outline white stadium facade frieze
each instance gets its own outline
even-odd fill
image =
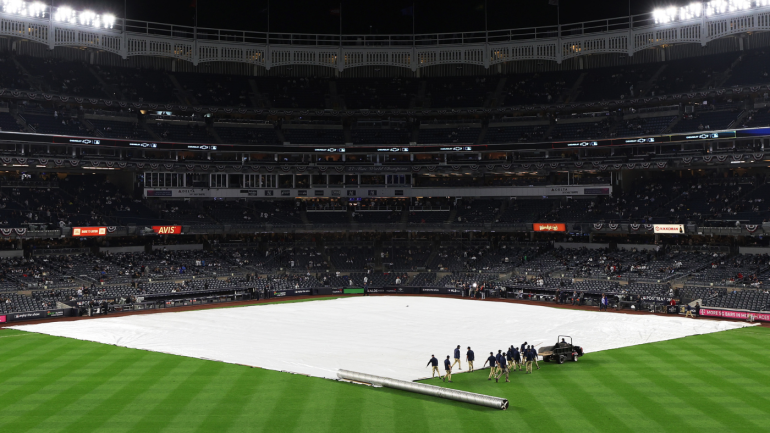
[[[58,47],[92,48],[116,54],[125,59],[131,56],[161,56],[190,62],[195,65],[207,62],[239,62],[267,68],[292,65],[315,65],[343,70],[363,66],[393,66],[417,70],[425,67],[448,64],[469,64],[486,67],[518,60],[545,60],[559,63],[567,59],[592,54],[620,53],[632,56],[639,51],[672,44],[699,43],[704,46],[714,40],[737,34],[770,31],[770,0],[715,0],[679,8],[670,8],[640,15],[557,26],[473,32],[405,35],[366,35],[290,34],[211,29],[122,19],[108,14],[101,15],[88,11],[75,11],[63,6],[52,9],[43,3],[3,0],[0,4],[0,35],[28,40],[47,45],[51,49]]]

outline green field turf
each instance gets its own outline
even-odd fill
[[[353,431],[400,432],[502,431],[573,432],[598,431],[757,432],[770,431],[770,329],[756,327],[588,354],[577,363],[551,364],[540,362],[542,369],[531,374],[512,373],[512,384],[486,381],[487,371],[454,376],[453,388],[509,398],[510,410],[502,411],[388,389],[374,388],[316,378],[10,330],[0,330],[0,431],[5,432],[241,432],[340,432]],[[426,382],[443,386],[439,379]],[[427,359],[413,360],[423,366]]]

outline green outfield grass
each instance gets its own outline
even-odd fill
[[[454,388],[509,398],[510,410],[501,411],[383,388],[374,388],[302,376],[10,330],[0,330],[0,432],[228,432],[330,432],[361,431],[394,432],[505,431],[570,432],[603,431],[611,432],[696,431],[701,432],[770,431],[770,329],[756,327],[588,354],[577,363],[551,364],[540,362],[542,369],[529,376],[521,372],[511,374],[512,384],[486,381],[487,371],[454,375]],[[444,386],[439,379],[425,382]],[[413,361],[422,366],[428,358]]]

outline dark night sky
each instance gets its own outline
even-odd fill
[[[267,30],[266,8],[269,0],[127,0],[128,19],[143,20],[192,26],[194,13],[193,2],[197,1],[199,27],[262,31]],[[270,31],[275,32],[308,33],[339,33],[339,18],[329,13],[340,6],[339,0],[270,0]],[[412,0],[400,0],[385,2],[369,0],[342,0],[343,33],[383,34],[392,33],[411,33],[413,17],[402,15],[401,10],[412,5]],[[416,33],[475,31],[484,29],[484,0],[469,0],[452,2],[437,0],[415,0]],[[511,1],[487,0],[489,30],[556,24],[556,7],[548,5],[548,0]],[[566,23],[608,18],[627,15],[628,0],[561,0],[561,22]],[[112,12],[119,17],[123,15],[123,0],[54,0],[54,6],[67,5],[77,9],[89,8],[95,11]],[[648,12],[655,7],[690,3],[682,0],[632,0],[631,8],[633,15]]]

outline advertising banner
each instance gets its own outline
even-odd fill
[[[4,316],[8,322],[14,321],[18,321],[34,319],[52,318],[61,317],[66,317],[70,316],[73,310],[71,309],[57,309],[55,310],[37,311],[18,313],[12,313]]]
[[[684,225],[678,224],[653,224],[654,234],[684,234]]]
[[[411,289],[409,291],[404,288],[400,287],[385,287],[383,288],[368,288],[366,293],[385,293],[389,294],[406,293],[412,293]]]
[[[458,288],[436,287],[423,287],[421,291],[426,294],[445,294],[456,295],[460,296],[462,294],[462,290]]]
[[[312,294],[315,295],[326,295],[339,294],[343,294],[343,289],[341,288],[313,288],[312,290]]]
[[[0,323],[2,323],[6,322],[6,316],[4,315],[0,315]]]
[[[304,296],[313,294],[311,289],[289,289],[287,290],[274,291],[270,292],[270,297],[300,296]]]
[[[175,234],[181,234],[182,230],[182,226],[175,225],[173,226],[152,226],[152,229],[155,233],[164,235]]]
[[[72,227],[72,237],[98,236],[106,236],[107,232],[107,227]]]
[[[532,225],[535,232],[566,232],[566,225],[563,223],[536,223]]]
[[[732,319],[746,320],[751,315],[753,315],[755,320],[760,321],[766,321],[770,322],[770,314],[766,313],[759,313],[744,311],[740,311],[716,309],[700,308],[700,316],[717,317]]]

